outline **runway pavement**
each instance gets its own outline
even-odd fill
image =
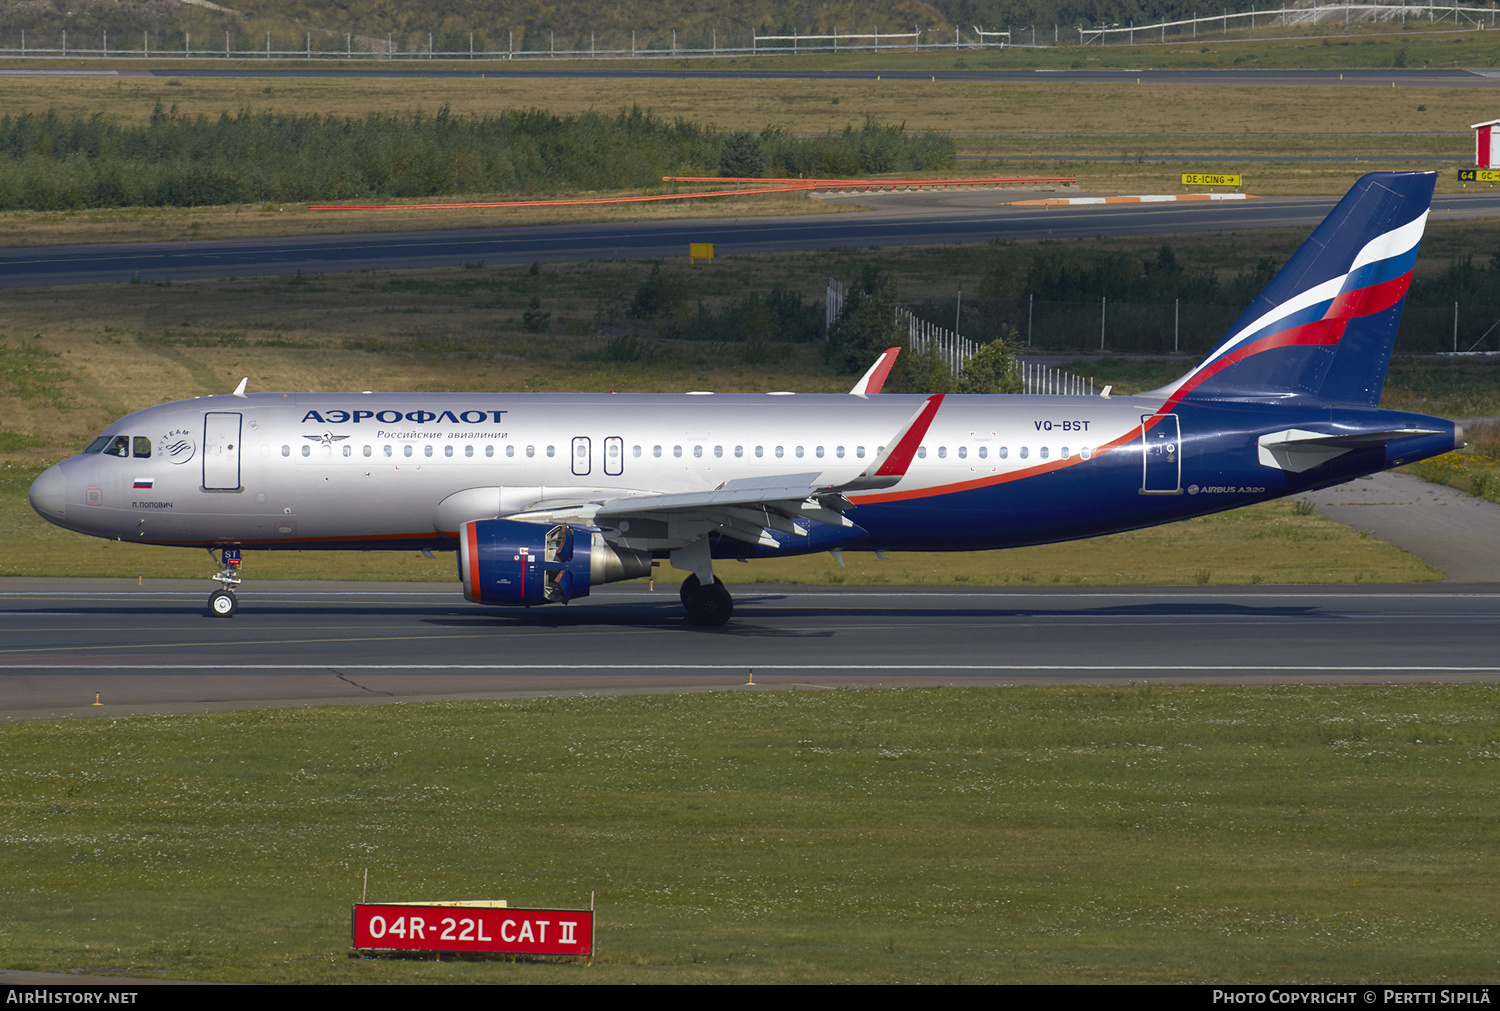
[[[238,616],[226,621],[205,616],[207,582],[7,579],[0,586],[0,719],[110,717],[153,713],[549,694],[847,689],[891,686],[1068,682],[1391,682],[1500,680],[1494,633],[1500,586],[1453,586],[1038,589],[968,591],[740,586],[734,620],[721,630],[686,626],[674,588],[610,587],[567,607],[488,609],[465,603],[455,584],[247,584]]]
[[[447,267],[482,261],[489,265],[684,256],[689,243],[712,242],[718,255],[857,247],[919,246],[1011,240],[1178,233],[1291,227],[1311,230],[1337,201],[1338,197],[1290,197],[1237,202],[1147,204],[1050,208],[1013,206],[1009,201],[1036,196],[1036,191],[973,190],[920,193],[861,194],[827,198],[871,208],[867,212],[787,217],[693,219],[273,238],[9,248],[0,250],[0,288],[252,276]],[[1433,214],[1445,217],[1492,217],[1500,213],[1500,194],[1486,192],[1435,198]]]

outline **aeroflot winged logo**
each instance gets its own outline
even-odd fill
[[[500,424],[508,410],[479,410],[475,409],[456,411],[446,409],[439,412],[423,409],[402,412],[398,410],[353,410],[335,409],[322,411],[308,410],[302,419],[302,423],[331,424],[353,423],[358,424],[368,420],[388,425],[406,421],[415,424],[442,423],[477,425],[487,423]]]

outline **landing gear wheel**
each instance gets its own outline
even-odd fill
[[[237,599],[234,594],[226,590],[221,589],[214,592],[209,598],[208,607],[210,616],[226,618],[234,615],[237,609]]]
[[[681,601],[684,607],[687,607],[690,596],[700,588],[701,584],[696,574],[690,573],[680,585],[679,591]]]
[[[733,599],[721,579],[716,577],[712,586],[702,586],[695,575],[690,575],[683,585],[682,595],[689,623],[704,627],[721,626],[728,622],[733,612]]]

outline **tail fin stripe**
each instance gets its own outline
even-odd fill
[[[1368,264],[1386,260],[1399,256],[1406,256],[1415,261],[1417,249],[1424,232],[1426,222],[1430,211],[1426,210],[1412,220],[1377,237],[1363,247],[1351,262],[1351,273]]]
[[[1340,294],[1402,275],[1409,275],[1414,264],[1426,217],[1425,213],[1412,223],[1387,233],[1362,248],[1351,271],[1307,289],[1263,315],[1220,348],[1221,355],[1240,343],[1258,338],[1266,331],[1296,314],[1304,314],[1304,318],[1319,318],[1325,305]],[[1393,237],[1400,237],[1401,243],[1387,242]],[[1373,254],[1388,253],[1377,260]],[[1413,232],[1412,225],[1418,226]]]
[[[1234,361],[1243,360],[1247,355],[1238,352],[1248,347],[1265,350],[1286,345],[1279,343],[1261,344],[1266,337],[1324,319],[1367,315],[1388,308],[1404,297],[1411,280],[1411,269],[1417,255],[1417,245],[1382,260],[1368,261],[1359,269],[1309,288],[1256,320],[1229,341],[1186,376],[1171,398],[1174,403],[1208,377]],[[1361,256],[1388,237],[1405,232],[1411,226],[1403,226],[1367,245]],[[1412,224],[1425,224],[1425,214]],[[1418,229],[1414,240],[1419,241],[1422,233]]]
[[[1331,345],[1339,342],[1348,323],[1354,318],[1376,314],[1392,307],[1405,296],[1411,280],[1410,272],[1389,281],[1343,294],[1318,307],[1325,309],[1318,318],[1279,330],[1258,335],[1254,340],[1206,362],[1171,395],[1158,413],[1168,413],[1197,386],[1223,369],[1261,352],[1296,345]]]
[[[1410,271],[1400,276],[1339,295],[1330,305],[1326,318],[1341,318],[1345,319],[1373,314],[1391,308],[1406,295],[1412,276]]]
[[[1165,411],[1185,398],[1242,400],[1272,403],[1299,398],[1372,407],[1379,403],[1423,232],[1429,217],[1435,172],[1389,172],[1364,175],[1350,190],[1199,363],[1179,379],[1144,396],[1161,399]]]

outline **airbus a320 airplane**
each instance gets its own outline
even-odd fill
[[[1462,428],[1447,420],[1377,408],[1434,186],[1433,173],[1376,173],[1360,180],[1198,366],[1167,387],[1136,396],[878,396],[880,363],[850,395],[648,395],[243,393],[179,401],[133,413],[112,424],[81,453],[45,471],[30,488],[31,505],[50,522],[94,537],[206,548],[221,555],[209,614],[233,616],[241,549],[457,550],[458,577],[469,601],[527,606],[580,599],[596,584],[648,575],[656,558],[688,572],[680,593],[690,622],[710,626],[729,621],[733,605],[712,560],[846,550],[977,550],[1047,543],[1149,526],[1329,486],[1463,446]]]

